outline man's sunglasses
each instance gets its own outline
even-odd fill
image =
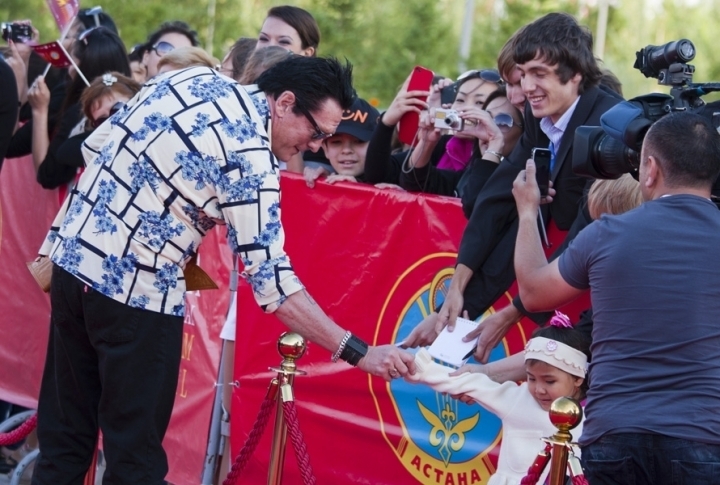
[[[160,41],[151,47],[151,50],[154,50],[159,57],[161,57],[167,54],[175,49],[173,45],[169,43],[164,41]]]
[[[335,133],[326,133],[322,131],[308,110],[296,104],[297,109],[305,116],[314,128],[314,134],[310,137],[314,140],[324,140],[332,136]]]
[[[467,71],[459,76],[458,75],[457,82],[461,83],[473,78],[479,78],[484,81],[489,82],[495,83],[502,86],[503,82],[500,75],[497,70],[491,69],[484,69],[482,70],[473,70]]]
[[[504,113],[500,113],[494,117],[494,122],[502,132],[507,132],[511,130],[513,126],[517,126],[522,129],[522,123],[516,122],[513,119],[509,114]]]
[[[125,102],[119,101],[113,105],[109,111],[109,115],[105,117],[97,118],[99,119],[94,120],[92,124],[93,128],[97,128],[111,117],[124,108]]]

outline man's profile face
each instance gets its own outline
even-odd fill
[[[324,140],[315,138],[316,130],[309,118],[300,112],[296,113],[289,109],[282,118],[273,121],[272,134],[272,151],[279,160],[288,161],[295,154],[309,150],[316,152],[320,149]],[[320,104],[318,109],[309,113],[321,131],[327,134],[333,134],[340,123],[342,116],[342,110],[338,102],[332,99],[327,99]]]
[[[552,122],[556,123],[575,101],[579,95],[579,85],[582,79],[581,74],[576,74],[563,84],[556,72],[558,65],[550,65],[538,56],[534,59],[523,64],[518,64],[517,67],[520,72],[522,89],[525,94],[528,103],[531,107],[534,118],[550,117]]]

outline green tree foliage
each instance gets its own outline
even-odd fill
[[[319,53],[349,59],[355,67],[356,88],[362,97],[378,99],[381,106],[387,106],[398,88],[415,65],[423,65],[441,74],[453,77],[458,74],[458,47],[465,9],[464,0],[228,0],[114,0],[101,5],[117,22],[122,37],[128,47],[145,40],[148,34],[163,21],[177,19],[186,21],[197,31],[204,46],[212,45],[214,55],[220,59],[238,37],[255,37],[269,7],[289,2],[312,12],[320,25],[322,37]],[[658,45],[682,37],[691,39],[697,47],[696,81],[720,80],[720,50],[715,48],[716,27],[720,22],[720,0],[618,0],[610,10],[603,63],[623,81],[626,98],[653,91],[669,92],[632,68],[636,51],[648,44]],[[495,67],[497,53],[511,34],[524,24],[548,12],[562,10],[577,16],[580,22],[596,30],[598,0],[475,0],[471,54],[466,64],[470,68]],[[0,20],[31,18],[41,32],[41,40],[45,42],[58,37],[57,29],[44,0],[1,0]],[[214,26],[212,42],[208,42],[208,28]],[[215,3],[215,16],[210,16],[210,1]],[[84,8],[95,4],[83,2]]]

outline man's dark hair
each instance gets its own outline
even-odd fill
[[[198,34],[186,23],[182,21],[170,21],[168,22],[164,22],[157,30],[150,34],[147,43],[148,48],[153,47],[159,40],[163,36],[169,33],[177,33],[186,36],[194,47],[199,46]]]
[[[303,109],[309,112],[316,112],[327,98],[336,100],[343,110],[349,109],[354,100],[355,94],[352,85],[352,66],[347,60],[344,66],[335,58],[292,56],[285,60],[278,63],[261,74],[257,81],[258,87],[267,94],[277,99],[284,91],[290,91],[296,96],[296,105],[292,110],[297,114],[301,113]]]
[[[664,116],[652,125],[644,140],[645,156],[653,155],[661,166],[666,185],[672,187],[699,187],[703,188],[712,186],[720,173],[720,135],[708,119],[697,114],[685,112],[675,112]]]
[[[301,46],[303,50],[313,46],[316,54],[320,39],[320,31],[317,22],[311,14],[302,8],[286,5],[272,7],[267,13],[267,17],[272,17],[277,18],[294,28],[297,32],[301,41]]]
[[[566,83],[577,73],[582,74],[582,80],[579,86],[579,94],[596,85],[603,75],[593,54],[593,44],[592,33],[586,28],[578,24],[574,17],[565,13],[550,13],[525,26],[515,39],[513,57],[514,61],[518,64],[523,64],[538,57],[550,65],[557,65],[556,72],[561,82]]]

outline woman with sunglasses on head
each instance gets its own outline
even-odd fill
[[[405,114],[411,112],[420,113],[430,107],[440,108],[441,89],[448,87],[455,90],[456,96],[452,105],[443,107],[458,111],[479,110],[488,96],[502,85],[502,81],[496,70],[475,70],[462,74],[454,84],[448,80],[442,80],[428,91],[407,91],[409,77],[388,109],[381,117],[368,147],[365,175],[370,183],[385,183],[398,184],[401,172],[409,167],[430,165],[449,170],[462,170],[467,164],[472,154],[476,139],[466,133],[459,132],[452,135],[435,133],[436,130],[418,129],[416,147],[410,150],[391,154],[392,135],[396,125]],[[429,95],[428,102],[424,102],[420,98]]]
[[[306,56],[316,56],[320,38],[320,33],[318,25],[313,16],[307,11],[297,7],[286,5],[273,7],[269,10],[259,33],[256,49],[272,46],[279,46],[299,55]]]
[[[75,174],[75,170],[70,168],[57,158],[57,150],[69,137],[84,131],[85,127],[80,104],[80,98],[86,87],[85,79],[90,82],[108,72],[115,71],[129,77],[131,73],[124,44],[116,34],[104,27],[93,27],[79,35],[70,54],[83,76],[79,75],[73,68],[69,71],[71,79],[66,92],[57,128],[51,139],[47,128],[49,92],[42,77],[38,78],[30,89],[28,96],[33,110],[33,158],[37,172],[37,180],[44,188],[53,189],[64,185],[71,181]]]
[[[468,168],[472,164],[476,172],[482,171],[485,176],[481,178],[486,181],[504,157],[510,154],[523,132],[523,119],[519,110],[510,103],[503,86],[488,96],[482,108],[469,107],[463,110],[464,127],[461,133],[475,140]],[[407,190],[442,195],[460,196],[466,188],[468,167],[459,170],[446,169],[429,165],[426,161],[400,173],[400,186]],[[421,118],[421,130],[435,130],[435,136],[439,136],[439,129],[434,127],[433,119],[425,112]]]
[[[146,67],[147,75],[146,81],[154,77],[158,74],[158,64],[161,58],[166,54],[179,47],[196,47],[200,45],[197,36],[197,32],[191,29],[187,23],[180,21],[164,22],[158,30],[154,31],[148,38],[146,45],[146,50],[143,56],[143,63]]]

